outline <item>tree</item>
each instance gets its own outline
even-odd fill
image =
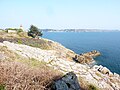
[[[36,26],[32,25],[31,24],[29,31],[28,32],[28,36],[30,36],[34,38],[39,37],[37,36],[42,36],[41,30],[40,32],[39,30]]]

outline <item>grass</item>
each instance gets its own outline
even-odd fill
[[[0,90],[5,90],[5,85],[0,85]]]
[[[80,82],[81,90],[98,90],[100,89],[96,86],[92,84],[91,84],[84,79],[85,78],[80,77],[78,78]]]
[[[21,41],[23,40],[18,39],[17,43],[20,44],[24,43]]]
[[[42,67],[47,68],[51,69],[52,68],[48,67],[44,61],[39,61],[33,58],[25,59],[27,58],[21,58],[16,60],[18,62],[19,62],[29,65],[31,67],[36,67],[34,68],[39,67],[39,68],[41,67],[44,68]]]
[[[51,50],[52,49],[52,45],[53,43],[47,41],[42,39],[26,38],[0,38],[0,42],[7,41],[19,44],[23,44],[34,47],[40,48],[46,50]]]
[[[99,89],[95,86],[91,84],[88,86],[88,90],[97,90]]]

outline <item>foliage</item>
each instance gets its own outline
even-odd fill
[[[28,32],[28,36],[30,36],[34,38],[39,37],[37,36],[42,36],[41,30],[40,32],[39,30],[36,26],[32,25],[31,26]]]
[[[7,28],[4,30],[16,30],[17,32],[17,28]]]
[[[23,32],[23,30],[21,29],[17,29],[17,33]]]

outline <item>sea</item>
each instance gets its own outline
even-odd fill
[[[49,39],[53,40],[60,43],[67,48],[68,48],[72,50],[76,53],[79,54],[87,52],[94,50],[100,51],[101,52],[101,56],[95,58],[97,65],[102,65],[108,68],[114,73],[114,72],[120,74],[120,32],[43,32],[43,37]]]

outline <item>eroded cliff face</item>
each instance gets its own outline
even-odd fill
[[[76,62],[72,60],[72,57],[76,55],[74,52],[64,47],[58,43],[50,40],[44,39],[42,39],[52,43],[52,49],[48,50],[44,50],[42,49],[29,46],[25,45],[12,43],[7,41],[3,41],[3,43],[0,43],[0,44],[1,47],[5,47],[9,50],[13,52],[14,52],[22,57],[27,58],[33,58],[40,61],[44,61],[46,64],[54,69],[59,71],[65,74],[72,71],[77,75],[80,81],[80,84],[84,86],[84,84],[90,84],[94,85],[100,89],[101,90],[120,90],[120,76],[118,74],[110,72],[110,70],[105,67],[101,66],[96,66],[98,65],[93,66],[92,68],[87,65],[79,64],[81,63],[76,63]],[[3,60],[6,57],[2,57]],[[4,56],[1,54],[0,54],[0,55]]]

